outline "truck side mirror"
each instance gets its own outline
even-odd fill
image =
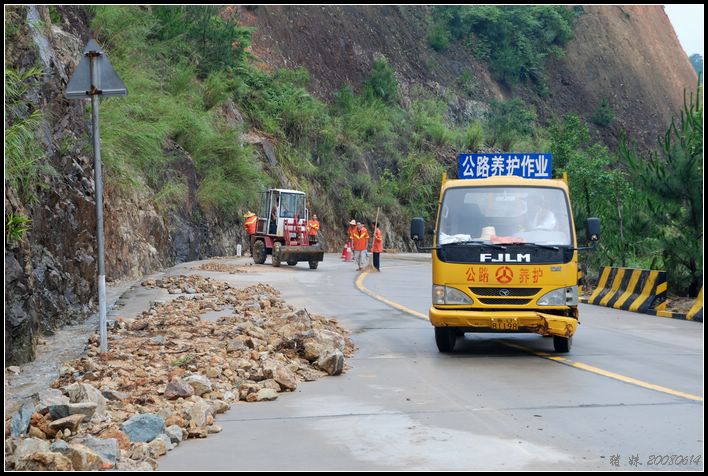
[[[600,219],[595,217],[587,218],[586,228],[587,232],[587,236],[591,242],[595,242],[599,240],[601,233],[601,228]]]
[[[425,228],[424,219],[420,217],[416,217],[411,220],[410,230],[411,238],[415,241],[422,241],[424,236],[424,232]]]

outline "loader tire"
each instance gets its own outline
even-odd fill
[[[252,255],[255,264],[261,264],[265,263],[266,257],[266,253],[265,244],[263,240],[258,240],[253,244]]]
[[[276,242],[273,244],[272,257],[272,265],[275,267],[280,267],[281,263],[281,246],[282,246],[280,242]]]

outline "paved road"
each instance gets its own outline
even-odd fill
[[[300,385],[294,394],[282,394],[275,402],[237,405],[216,420],[225,430],[204,440],[189,440],[160,460],[160,470],[464,470],[703,469],[703,326],[699,324],[582,305],[580,327],[567,360],[553,361],[552,340],[533,335],[467,334],[453,355],[438,354],[429,322],[415,315],[426,315],[430,297],[430,263],[382,256],[383,272],[366,276],[358,283],[379,298],[407,309],[397,309],[366,294],[355,286],[356,274],[351,263],[342,263],[336,255],[327,255],[319,270],[262,267],[262,272],[236,275],[203,273],[245,285],[259,281],[268,282],[281,291],[288,302],[338,319],[350,331],[358,350],[346,374]],[[699,465],[648,465],[653,455],[701,456]]]

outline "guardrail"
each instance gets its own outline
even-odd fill
[[[690,311],[686,314],[677,313],[666,311],[666,302],[667,280],[665,271],[650,270],[615,267],[602,267],[598,285],[590,297],[579,299],[584,303],[605,306],[617,309],[666,317],[702,322],[702,308],[703,294],[701,290],[696,301]]]

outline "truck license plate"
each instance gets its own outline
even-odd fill
[[[498,330],[518,330],[519,328],[517,319],[492,319],[492,328]]]

